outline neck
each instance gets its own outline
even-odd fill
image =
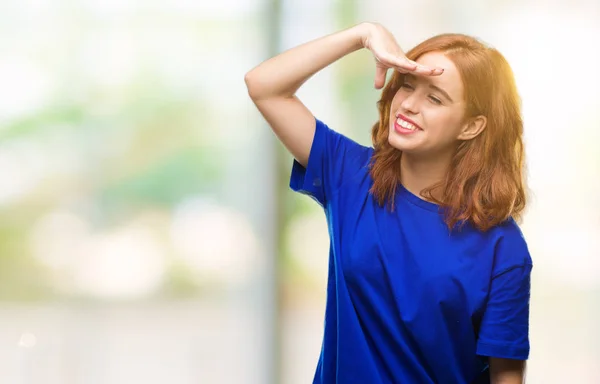
[[[401,173],[401,183],[410,192],[420,197],[423,190],[434,185],[442,181],[446,175],[450,161],[450,157],[446,156],[420,157],[403,153],[401,159],[400,167]],[[441,199],[440,189],[433,191],[433,196],[437,199]]]

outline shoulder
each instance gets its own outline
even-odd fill
[[[528,248],[526,239],[520,227],[517,223],[513,218],[509,218],[509,219],[495,227],[493,230],[495,231],[495,237],[499,244],[509,245],[513,247],[519,248],[524,250]]]
[[[527,242],[520,227],[512,217],[510,219],[491,229],[491,233],[494,243],[494,265],[495,274],[500,274],[513,268],[520,267],[531,266],[533,262],[531,256]]]
[[[332,160],[335,164],[337,171],[343,174],[347,171],[353,172],[352,170],[364,169],[369,163],[373,152],[373,148],[368,146],[362,145],[344,134],[332,129],[327,124],[316,118],[316,135],[320,141],[324,142],[325,149],[333,156]]]
[[[329,125],[318,119],[316,119],[316,131],[317,135],[321,135],[324,140],[335,149],[342,149],[346,151],[349,151],[357,155],[362,154],[370,154],[373,148],[366,146],[360,144],[343,133],[330,128]]]

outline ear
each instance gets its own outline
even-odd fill
[[[487,123],[487,119],[484,115],[480,115],[470,119],[464,126],[458,137],[458,140],[470,140],[476,137],[485,129]]]

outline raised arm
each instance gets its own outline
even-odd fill
[[[400,71],[428,75],[439,75],[443,70],[427,68],[407,59],[390,32],[380,25],[371,23],[363,23],[353,27],[312,41],[291,49],[262,63],[246,74],[245,79],[249,94],[256,106],[279,139],[301,165],[307,165],[315,128],[315,120],[313,115],[295,95],[300,86],[314,74],[346,55],[362,48],[371,50],[376,60],[375,88],[384,87],[387,69],[392,68]]]

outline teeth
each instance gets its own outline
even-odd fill
[[[412,130],[416,129],[416,126],[401,119],[402,118],[397,118],[397,121],[398,125],[402,126],[402,127],[407,129]]]

